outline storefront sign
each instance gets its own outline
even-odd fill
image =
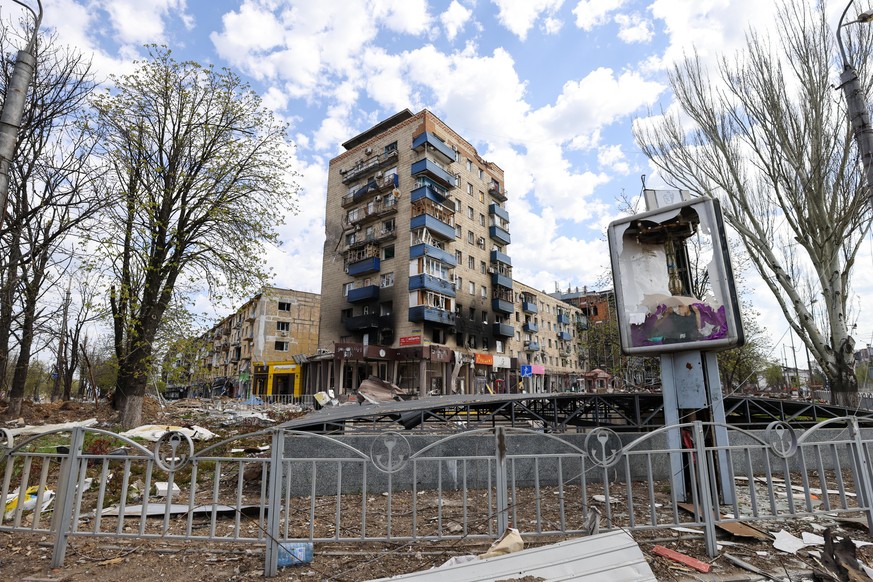
[[[475,364],[479,365],[483,365],[492,366],[494,362],[494,358],[492,354],[481,354],[477,353],[475,356]]]
[[[392,360],[396,359],[397,352],[395,349],[379,346],[369,345],[365,347],[364,352],[365,357],[369,359],[379,359]]]
[[[421,338],[420,334],[415,336],[405,336],[399,338],[399,346],[404,346],[421,345]]]
[[[493,368],[499,368],[506,369],[511,367],[511,358],[506,356],[502,356],[494,355],[493,358]]]
[[[544,375],[545,373],[545,367],[542,365],[532,365],[531,368],[532,374],[537,375]]]
[[[363,344],[351,343],[336,343],[335,346],[334,359],[356,360],[363,360]]]
[[[452,351],[443,346],[432,345],[430,346],[426,346],[424,350],[424,357],[434,362],[450,362],[452,359]]]

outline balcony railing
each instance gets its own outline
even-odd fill
[[[504,245],[507,245],[511,243],[511,237],[509,232],[502,228],[495,225],[489,226],[489,235],[491,239],[499,242]]]
[[[455,297],[455,293],[454,284],[450,281],[427,274],[419,274],[409,276],[408,290],[411,291],[422,290],[422,289],[436,292],[449,297]]]
[[[569,333],[571,332],[564,331],[560,331],[556,333],[559,340],[566,341],[571,341],[573,336]]]
[[[357,276],[379,272],[380,268],[380,259],[377,257],[371,257],[348,265],[347,270],[348,274],[352,276]]]
[[[506,314],[510,314],[514,312],[514,307],[513,303],[511,299],[506,299],[494,297],[492,299],[492,311],[498,312]]]
[[[386,176],[372,179],[363,186],[350,193],[343,196],[341,203],[342,207],[348,207],[365,200],[368,196],[377,194],[398,187],[399,181],[397,173]]]
[[[493,272],[491,275],[491,281],[492,285],[497,286],[501,286],[509,289],[513,289],[513,281],[511,277],[511,271],[507,270],[503,272]]]
[[[570,323],[570,319],[569,315],[563,313],[559,313],[557,316],[557,322],[560,324],[568,324]]]
[[[506,202],[507,198],[506,193],[496,181],[489,182],[488,191],[489,195],[495,199],[501,202]]]
[[[456,260],[453,254],[446,251],[425,243],[419,243],[410,247],[410,259],[426,256],[430,258],[438,261],[446,265],[451,268],[456,267]]]
[[[381,316],[377,314],[365,314],[363,315],[348,317],[342,321],[347,331],[359,331],[375,329],[385,329],[393,327],[393,320],[392,316]]]
[[[396,213],[397,209],[397,198],[392,195],[388,195],[383,198],[377,197],[364,206],[351,211],[347,214],[349,224],[353,225],[362,224],[371,220],[390,214]]]
[[[349,303],[353,303],[377,300],[379,299],[379,293],[380,289],[378,285],[368,285],[356,289],[352,289],[348,292],[347,299]]]
[[[374,171],[383,165],[397,160],[398,152],[396,149],[391,151],[376,155],[360,161],[349,168],[340,168],[343,183],[348,183],[353,181],[361,176],[365,175],[369,172]]]
[[[455,230],[452,225],[438,218],[428,214],[419,214],[412,217],[410,221],[410,230],[414,231],[425,227],[434,237],[445,241],[453,240],[455,236]]]
[[[538,332],[538,325],[535,323],[531,322],[527,322],[523,324],[523,331],[531,333],[535,333]]]
[[[455,324],[455,314],[451,312],[433,307],[425,306],[415,306],[409,308],[409,321],[414,322],[423,322],[440,325],[451,326]]]
[[[411,166],[411,172],[412,176],[417,176],[423,174],[428,176],[447,188],[450,189],[457,187],[457,179],[452,173],[437,162],[426,157],[415,162]]]
[[[490,253],[490,259],[491,263],[501,263],[506,265],[511,266],[511,260],[510,256],[506,254],[496,250],[492,250]]]
[[[492,327],[492,332],[494,336],[507,337],[512,337],[514,334],[514,326],[510,324],[504,323],[495,323]]]
[[[529,313],[537,313],[538,311],[537,305],[534,301],[527,299],[523,299],[522,304],[522,311]]]
[[[412,148],[416,151],[429,151],[440,155],[446,164],[450,164],[456,160],[456,155],[453,149],[433,134],[429,132],[425,132],[413,138]]]
[[[540,351],[540,346],[538,342],[532,341],[526,341],[524,345],[524,351],[529,352],[535,352]]]

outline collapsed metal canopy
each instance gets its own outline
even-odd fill
[[[646,432],[664,425],[663,400],[661,394],[643,393],[594,394],[565,393],[544,394],[472,395],[455,395],[373,404],[348,404],[322,409],[283,424],[283,428],[323,433],[381,431],[389,430],[458,431],[499,425],[541,429],[547,432],[567,432],[602,426],[621,432]],[[796,427],[808,427],[825,420],[853,415],[857,417],[861,426],[873,427],[873,411],[851,409],[808,402],[751,397],[731,396],[724,399],[727,422],[737,428],[762,429],[774,421],[782,421]]]

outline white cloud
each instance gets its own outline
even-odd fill
[[[373,0],[372,5],[373,15],[389,29],[398,32],[416,35],[427,33],[431,27],[432,18],[428,11],[428,0]]]
[[[564,0],[491,0],[499,8],[498,19],[505,27],[522,40],[525,40],[529,31],[541,16],[554,21],[556,12],[561,8]],[[553,22],[547,26],[546,33],[557,28]]]
[[[123,44],[166,43],[165,30],[165,19],[169,16],[180,18],[185,26],[190,29],[193,25],[193,19],[186,11],[186,0],[109,0],[104,3],[103,8],[107,11],[119,42]]]
[[[622,174],[627,174],[629,171],[629,167],[621,145],[603,146],[599,148],[597,160],[600,165]]]
[[[470,19],[473,11],[465,7],[457,0],[452,1],[447,10],[440,15],[440,20],[446,31],[446,36],[449,41],[454,40]]]
[[[590,31],[595,27],[607,23],[609,14],[620,8],[624,4],[624,0],[580,0],[572,12],[576,17],[576,26],[586,31]]]
[[[651,22],[635,14],[630,15],[626,14],[620,14],[615,16],[615,22],[619,25],[620,29],[618,35],[621,40],[628,43],[643,43],[648,42],[653,38],[654,34],[653,28]]]

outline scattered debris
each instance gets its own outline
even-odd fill
[[[206,428],[194,425],[189,428],[180,426],[162,425],[151,425],[143,425],[119,434],[121,436],[131,438],[139,438],[155,442],[159,440],[165,433],[173,431],[185,434],[193,440],[200,440],[204,441],[209,440],[217,436],[217,435]]]
[[[168,496],[169,483],[164,481],[158,481],[154,483],[155,487],[155,496],[164,498]],[[181,493],[179,486],[173,482],[170,497],[176,496]]]
[[[59,430],[64,430],[79,427],[86,428],[94,426],[98,424],[97,418],[91,418],[84,421],[77,421],[54,424],[38,425],[28,425],[18,428],[7,429],[7,432],[13,436],[26,435],[37,435]]]
[[[659,556],[665,557],[703,573],[708,573],[711,569],[711,565],[694,558],[681,553],[659,545],[657,545],[652,548],[652,553]]]
[[[40,494],[40,487],[37,484],[26,489],[23,496],[18,488],[7,495],[5,500],[4,519],[11,519],[15,514],[21,502],[20,512],[26,512],[33,511],[36,507]],[[45,511],[53,501],[55,495],[53,490],[49,489],[42,489],[42,505],[39,511],[41,513]]]
[[[480,559],[485,559],[524,550],[524,543],[518,529],[514,528],[508,528],[491,546],[485,553],[479,555]]]
[[[721,555],[728,561],[737,566],[770,580],[779,582],[781,580],[752,565],[728,553],[725,553]]]
[[[726,523],[719,521],[715,523],[716,527],[733,535],[739,537],[750,538],[760,540],[769,540],[770,536],[766,533],[754,527],[744,523],[728,522]],[[694,515],[699,519],[698,515],[693,504],[687,503],[677,503],[678,507]],[[727,519],[727,516],[721,514],[720,520]]]
[[[861,582],[873,580],[865,571],[857,558],[856,547],[852,540],[846,537],[838,541],[829,527],[824,533],[824,550],[821,556],[821,561],[817,561],[819,568],[814,569],[815,579],[828,582]]]
[[[388,402],[405,399],[406,393],[395,384],[381,379],[376,376],[370,376],[360,384],[356,392],[359,404],[366,402],[373,404]]]
[[[284,542],[280,543],[277,561],[278,568],[284,567],[300,565],[312,562],[313,558],[313,544],[310,542]]]

